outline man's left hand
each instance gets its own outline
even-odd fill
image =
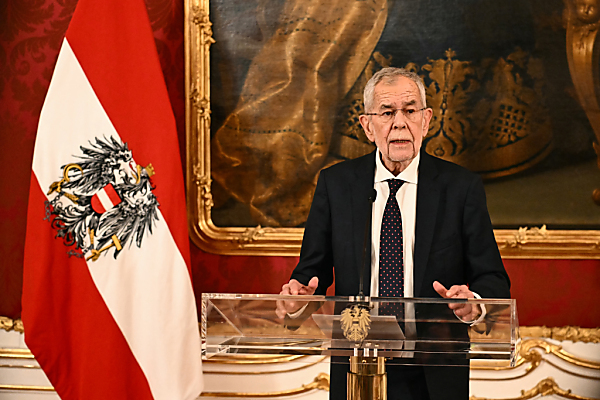
[[[453,285],[450,289],[446,289],[442,284],[436,281],[433,284],[434,290],[444,298],[465,298],[463,299],[475,298],[475,296],[466,285]],[[448,308],[452,309],[456,316],[466,322],[470,322],[476,320],[481,314],[479,307],[474,307],[468,303],[450,303]]]

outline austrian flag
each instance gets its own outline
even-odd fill
[[[79,0],[61,48],[39,121],[31,177],[25,255],[22,316],[27,344],[62,399],[196,399],[202,388],[202,378],[197,313],[191,278],[183,177],[175,122],[146,9],[143,0]]]

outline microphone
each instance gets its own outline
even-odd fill
[[[359,292],[358,296],[362,298],[364,295],[364,277],[366,268],[367,250],[368,248],[370,251],[370,245],[369,240],[370,236],[369,234],[371,229],[372,221],[372,207],[377,195],[377,191],[373,188],[371,194],[368,199],[369,203],[369,208],[368,212],[367,221],[365,225],[363,246],[363,250],[362,265],[360,277]]]

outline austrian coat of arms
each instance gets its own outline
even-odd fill
[[[150,163],[146,168],[136,164],[127,143],[123,143],[119,138],[97,138],[86,147],[80,146],[82,152],[77,161],[62,166],[62,177],[50,185],[46,204],[46,219],[56,231],[56,237],[61,238],[67,247],[69,255],[95,261],[109,250],[114,248],[114,258],[117,258],[124,248],[133,244],[141,248],[144,236],[152,233],[152,228],[159,217],[158,210],[159,204],[154,194],[151,178],[155,171]]]

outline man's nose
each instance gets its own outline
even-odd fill
[[[407,118],[401,110],[397,110],[393,118],[393,129],[401,129],[406,127],[407,122]]]

